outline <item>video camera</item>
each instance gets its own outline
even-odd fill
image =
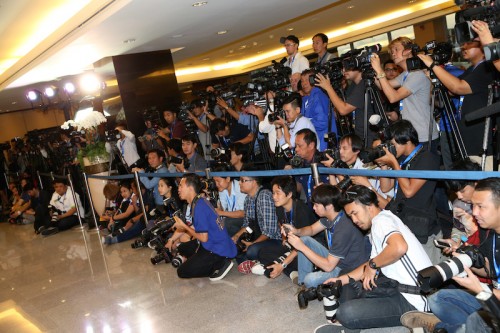
[[[121,135],[119,131],[115,129],[111,129],[113,130],[109,130],[105,131],[105,141],[108,142],[115,142],[121,138]]]
[[[428,41],[422,49],[415,43],[405,45],[405,50],[411,50],[412,56],[411,58],[406,59],[407,69],[409,71],[411,71],[427,69],[427,67],[420,58],[416,57],[418,53],[425,53],[433,58],[434,62],[436,60],[433,54],[428,53],[433,50],[436,46],[436,40]],[[441,56],[436,55],[438,61],[441,59]]]
[[[197,127],[193,120],[189,117],[189,112],[194,109],[195,105],[186,102],[182,102],[181,106],[179,107],[178,118],[180,120],[184,123],[187,132],[192,134],[196,134],[197,132]],[[204,100],[201,100],[201,103],[205,103]]]
[[[384,148],[387,148],[388,151],[395,156],[396,156],[396,149],[394,145],[389,141],[387,141],[373,148],[369,148],[360,152],[359,157],[363,163],[367,164],[373,162],[377,159],[381,157],[386,155]]]
[[[232,169],[232,166],[230,162],[231,158],[231,156],[230,149],[219,148],[215,148],[210,151],[210,155],[217,165],[225,165],[229,167],[229,169]]]
[[[312,86],[316,85],[315,79],[317,74],[321,74],[326,77],[328,77],[333,87],[340,87],[343,76],[343,57],[333,58],[322,64],[317,63],[311,68],[314,72],[314,75],[309,76],[309,82]]]
[[[458,44],[462,44],[466,42],[471,41],[478,36],[472,29],[472,25],[471,21],[476,20],[485,21],[488,25],[489,29],[494,37],[498,37],[500,33],[500,27],[498,24],[500,17],[499,12],[500,6],[500,2],[496,1],[490,1],[468,0],[462,1],[456,0],[455,3],[463,9],[455,14],[455,25],[454,29],[456,38]]]

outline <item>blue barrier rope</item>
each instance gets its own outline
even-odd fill
[[[468,180],[477,180],[492,177],[500,177],[500,172],[464,171],[446,171],[424,170],[372,170],[350,169],[336,169],[321,167],[318,170],[320,174],[333,174],[355,176],[377,177],[398,178],[413,178],[443,180],[445,179]],[[300,168],[302,169],[280,170],[230,172],[210,172],[210,176],[225,177],[239,177],[243,176],[250,177],[270,177],[286,175],[311,175],[311,168]],[[182,177],[185,173],[140,173],[139,177],[163,177],[167,178],[178,177]],[[126,175],[105,176],[91,175],[87,175],[88,178],[103,179],[132,179],[135,175],[130,174]],[[205,172],[197,172],[197,174],[204,177]]]

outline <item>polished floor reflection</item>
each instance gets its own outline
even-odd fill
[[[179,332],[312,332],[315,327],[325,322],[322,304],[314,300],[306,310],[299,310],[295,297],[296,288],[287,277],[270,280],[262,276],[240,274],[235,268],[220,282],[210,282],[208,278],[187,280],[178,279],[174,267],[164,264],[153,266],[149,259],[152,253],[150,249],[132,249],[129,242],[102,247],[96,231],[87,232],[75,229],[44,238],[34,234],[32,225],[23,226],[0,223],[0,332]]]

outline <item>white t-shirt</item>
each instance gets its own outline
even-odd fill
[[[231,193],[230,195],[227,189],[219,193],[219,199],[223,210],[231,212],[240,210],[244,210],[244,202],[247,194],[241,193],[238,180],[232,180]]]
[[[64,195],[60,195],[56,192],[54,192],[50,201],[50,204],[54,207],[64,212],[68,211],[75,206],[72,191],[70,187],[68,187]],[[78,210],[80,214],[80,218],[84,216],[84,210],[81,203],[78,193],[75,193],[78,205]],[[75,213],[72,215],[76,215],[76,211]]]
[[[302,73],[305,70],[310,68],[309,62],[308,59],[299,52],[298,52],[293,56],[288,56],[288,60],[285,64],[286,67],[290,67],[292,71],[292,74],[298,73]]]
[[[380,180],[377,178],[373,178],[369,177],[368,179],[371,185],[383,198],[387,199],[388,195],[390,198],[394,197],[394,188],[391,189],[387,192],[383,192],[380,188]],[[359,157],[358,156],[355,163],[352,168],[353,169],[363,170],[367,170],[367,168],[365,168],[363,163]],[[372,170],[381,170],[379,169],[381,168],[377,167],[376,168]]]
[[[417,286],[417,276],[419,271],[432,265],[431,261],[423,248],[421,244],[410,230],[399,218],[389,211],[383,210],[377,216],[372,219],[372,224],[370,238],[372,245],[372,250],[370,258],[374,258],[383,251],[387,245],[387,241],[391,235],[398,233],[402,235],[408,246],[407,252],[397,262],[381,268],[382,273],[389,278],[396,280],[401,284]],[[430,311],[427,300],[424,296],[412,294],[401,293],[418,311]]]

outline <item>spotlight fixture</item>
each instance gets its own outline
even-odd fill
[[[47,86],[44,91],[44,95],[49,99],[50,99],[56,96],[57,92],[57,88],[54,86]]]
[[[63,88],[66,94],[71,95],[76,91],[75,85],[71,82],[67,82],[64,86],[64,88]]]
[[[84,92],[89,93],[94,93],[98,92],[101,87],[101,83],[97,77],[94,73],[88,73],[81,77],[80,82],[80,86]]]
[[[27,100],[29,101],[32,107],[38,106],[36,107],[41,107],[45,106],[42,93],[39,90],[35,89],[34,89],[27,92],[26,95]]]

